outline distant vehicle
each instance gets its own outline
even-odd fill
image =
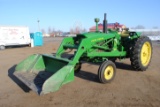
[[[30,45],[31,41],[30,37],[29,28],[25,26],[0,26],[0,50],[2,50],[6,48],[8,46],[15,46],[26,45]]]
[[[147,36],[153,41],[160,41],[160,36]]]

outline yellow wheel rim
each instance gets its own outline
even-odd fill
[[[143,66],[147,66],[149,64],[151,57],[151,53],[152,49],[151,51],[151,46],[149,42],[145,42],[142,47],[141,54],[141,62]]]
[[[114,68],[112,66],[108,66],[105,70],[104,72],[104,76],[106,80],[110,80],[113,76],[114,72]]]

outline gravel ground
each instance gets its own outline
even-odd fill
[[[124,60],[116,62],[117,70],[115,80],[108,84],[102,84],[98,82],[97,72],[99,65],[87,63],[83,63],[80,73],[76,74],[74,81],[61,87],[59,91],[41,96],[38,95],[26,86],[13,75],[14,70],[16,65],[21,61],[30,55],[37,53],[45,53],[49,54],[52,53],[56,53],[57,49],[59,46],[62,38],[44,38],[44,46],[31,48],[30,47],[12,48],[7,49],[0,52],[0,94],[0,107],[54,107],[52,106],[61,107],[159,107],[160,105],[160,56],[159,58],[160,52],[160,44],[153,42],[153,55],[151,63],[147,71],[143,72],[139,72],[135,71],[131,68],[129,59]]]

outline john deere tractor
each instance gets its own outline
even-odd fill
[[[101,63],[98,70],[98,78],[101,83],[106,83],[111,82],[114,78],[116,74],[116,68],[115,61],[118,59],[130,58],[131,64],[133,70],[141,71],[145,71],[148,67],[151,61],[152,53],[152,47],[151,40],[146,36],[141,36],[141,33],[137,32],[132,32],[127,28],[123,28],[121,32],[116,29],[107,29],[107,24],[106,15],[105,13],[103,24],[103,32],[98,30],[98,25],[99,19],[95,17],[96,27],[96,32],[89,32],[81,34],[77,34],[76,37],[68,37],[64,38],[60,46],[55,55],[38,54],[29,56],[28,58],[17,64],[14,74],[19,79],[34,91],[41,95],[41,94],[45,94],[51,92],[57,91],[62,85],[70,82],[74,80],[74,73],[78,72],[80,71],[82,62],[84,61],[96,63],[98,62]],[[74,55],[69,58],[62,57],[62,54],[68,49],[74,49]]]

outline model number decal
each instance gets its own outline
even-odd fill
[[[97,38],[99,39],[94,39],[90,41],[93,42],[104,40],[104,38]]]

